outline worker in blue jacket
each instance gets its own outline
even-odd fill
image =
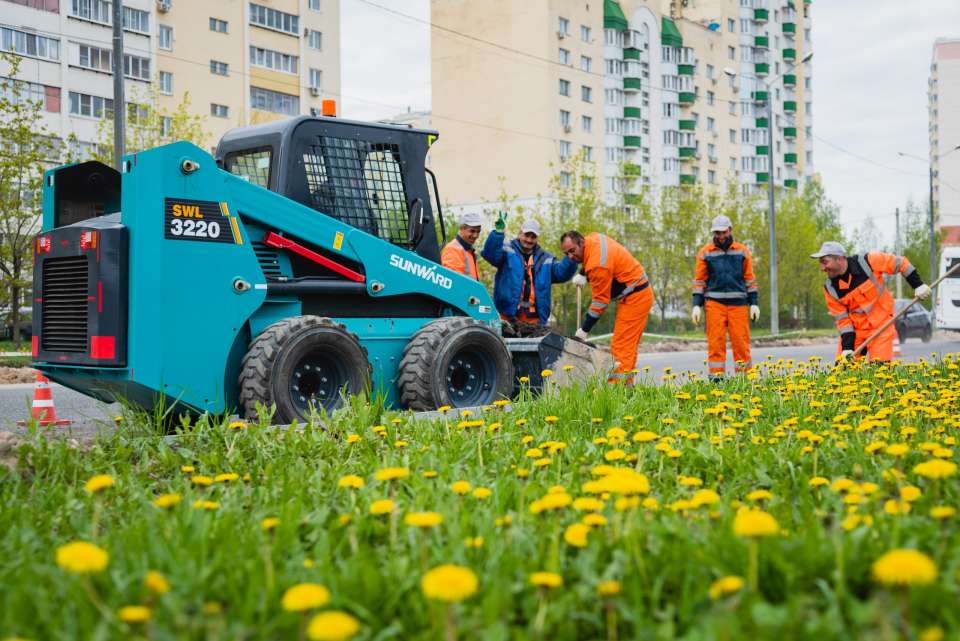
[[[505,222],[506,214],[502,212],[495,224],[495,230],[489,234],[480,256],[497,268],[493,296],[495,305],[504,320],[512,323],[518,321],[543,326],[547,325],[550,316],[552,284],[566,282],[573,277],[577,269],[577,264],[565,257],[561,261],[538,245],[540,227],[536,220],[528,219],[523,222],[520,233],[515,239],[507,240],[505,236]]]

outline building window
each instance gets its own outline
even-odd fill
[[[730,128],[729,133],[729,140],[732,144],[737,142],[737,134],[736,130]]]
[[[228,33],[228,22],[224,20],[218,19],[210,16],[209,21],[209,27],[211,31],[222,33]]]
[[[300,57],[254,46],[250,46],[250,61],[251,65],[292,74],[298,74],[299,64],[299,58]]]
[[[590,146],[583,146],[582,151],[584,160],[591,162],[593,161],[593,151],[592,153],[593,148]]]
[[[712,143],[708,143],[707,147],[708,151],[708,158],[711,159],[716,159],[716,149],[714,144]]]
[[[728,28],[728,31],[732,33],[736,31],[736,23],[735,19],[731,18],[728,18],[727,24]]]
[[[210,60],[210,72],[216,75],[227,76],[229,73],[229,67],[228,63],[223,62],[214,60]]]
[[[732,46],[728,46],[728,59],[732,60],[736,60],[736,48]]]
[[[36,83],[8,78],[0,77],[4,85],[0,90],[0,97],[4,98],[13,105],[27,102],[40,103],[45,111],[53,113],[60,113],[60,106],[61,92],[59,87],[48,86]]]
[[[78,45],[77,50],[77,62],[78,66],[88,69],[102,71],[109,73],[112,71],[112,53],[110,50],[84,45]]]
[[[707,130],[711,132],[715,131],[715,119],[712,117],[707,117]]]
[[[570,83],[568,80],[560,79],[559,82],[559,91],[560,95],[570,97]]]
[[[571,125],[571,113],[566,110],[559,110],[559,117],[560,125],[565,128],[569,128]]]
[[[263,110],[288,115],[298,115],[300,111],[299,97],[297,96],[273,91],[253,86],[250,87],[251,107],[255,109]]]
[[[159,89],[160,93],[170,95],[173,93],[173,77],[171,72],[159,71]]]
[[[298,16],[260,5],[254,3],[250,3],[250,24],[299,36],[299,20]]]
[[[585,25],[581,25],[580,34],[581,40],[586,43],[591,42],[591,28]]]
[[[713,170],[708,170],[708,183],[711,184],[715,184],[716,182],[716,172]]]
[[[728,109],[730,114],[735,116],[737,112],[736,107],[736,102],[732,100],[728,102]]]
[[[172,50],[173,31],[173,27],[165,25],[160,25],[158,33],[158,48],[165,50]]]
[[[715,75],[715,68],[713,65],[707,64],[705,69],[706,77],[709,79],[713,79]]]
[[[151,81],[151,68],[150,59],[131,55],[124,55],[124,75],[128,77],[146,81]]]
[[[715,103],[715,95],[713,91],[707,91],[706,93],[707,105],[714,105]]]
[[[321,11],[321,0],[308,0],[308,9],[315,11]]]
[[[69,103],[69,113],[73,115],[97,118],[112,117],[113,109],[113,100],[72,91],[68,93]]]
[[[111,4],[108,0],[71,0],[70,15],[74,17],[108,24],[112,23]]]
[[[319,89],[322,87],[322,72],[320,69],[312,68],[309,71],[309,87]]]
[[[571,186],[572,182],[572,177],[570,172],[564,171],[560,171],[560,186],[567,188]]]
[[[592,117],[586,116],[582,116],[582,120],[581,122],[583,131],[587,133],[592,132]]]
[[[123,9],[123,25],[124,29],[130,30],[146,34],[150,33],[149,21],[150,13],[145,11],[124,6]],[[108,1],[107,6],[111,5]],[[78,0],[74,0],[76,3]]]
[[[560,64],[567,65],[569,66],[571,63],[570,51],[563,48],[559,48],[558,53],[558,60]]]
[[[580,69],[583,71],[588,73],[592,71],[592,60],[590,57],[581,55],[580,62]]]
[[[172,122],[173,118],[170,116],[162,116],[160,122],[160,135],[165,138],[170,136],[172,131]]]
[[[582,186],[584,190],[588,190],[592,188],[593,184],[593,179],[588,176],[582,176]]]
[[[558,22],[558,34],[561,38],[569,34],[569,20],[563,17],[559,17]]]
[[[569,158],[572,150],[572,146],[570,142],[561,140],[559,143],[559,153],[561,160],[565,160]]]
[[[592,88],[587,86],[581,86],[581,95],[582,101],[589,103],[592,102]]]
[[[322,50],[322,32],[313,30],[310,30],[308,36],[308,46],[313,49],[318,50]]]
[[[210,108],[210,115],[214,117],[225,118],[229,118],[229,106],[215,103],[211,103]]]
[[[21,55],[35,57],[53,61],[59,61],[59,49],[60,43],[58,39],[49,38],[5,27],[0,27],[0,49]]]
[[[804,82],[804,86],[805,90],[809,90],[808,91],[812,89],[812,79],[809,77],[805,77]],[[934,97],[936,98],[936,94]]]

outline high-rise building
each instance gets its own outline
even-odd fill
[[[129,117],[135,121],[139,110],[131,106],[158,94],[160,108],[170,113],[189,95],[189,113],[204,116],[209,146],[214,147],[222,134],[229,128],[318,111],[323,98],[340,96],[339,0],[272,0],[254,3],[240,0],[208,0],[199,3],[182,0],[124,0],[124,43],[125,93]],[[53,136],[76,143],[81,159],[93,149],[113,112],[112,45],[112,4],[104,0],[0,0],[0,49],[17,54],[22,59],[17,79],[22,82],[20,96],[42,101],[44,124]],[[10,69],[0,64],[0,76],[6,76]]]
[[[796,188],[812,177],[812,68],[808,60],[811,28],[809,0],[626,0],[587,3],[570,0],[524,3],[502,0],[474,3],[463,0],[432,0],[432,73],[433,121],[441,136],[431,155],[444,189],[443,199],[464,207],[495,199],[502,192],[521,201],[549,195],[549,181],[562,159],[579,152],[596,164],[601,191],[608,202],[628,201],[644,187],[699,184],[721,188],[732,182],[747,193],[765,188],[769,179],[779,187]],[[773,140],[768,141],[768,124],[772,124]],[[768,123],[768,100],[772,110],[772,123]],[[573,178],[560,173],[561,184]],[[772,143],[773,166],[768,165]]]
[[[933,191],[934,207],[939,219],[939,225],[944,233],[944,244],[960,245],[960,153],[957,149],[960,145],[960,38],[942,38],[936,40],[933,47],[928,100],[929,123],[930,161],[933,174]]]

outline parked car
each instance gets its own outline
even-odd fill
[[[920,304],[915,304],[902,316],[894,323],[901,343],[905,342],[909,337],[920,337],[924,343],[931,341],[933,330],[933,315]],[[911,299],[896,299],[895,304],[895,312],[898,312],[909,303]]]

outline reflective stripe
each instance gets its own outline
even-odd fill
[[[912,265],[910,265],[910,267],[906,269],[903,273],[903,277],[907,277],[913,274],[916,270],[916,268]]]
[[[885,287],[877,278],[869,264],[865,254],[864,254],[857,257],[862,269],[869,277],[874,286],[877,291],[878,296],[884,292]]]
[[[752,361],[740,364],[739,362],[735,367],[736,371],[740,372],[748,370],[752,368]]]
[[[833,286],[831,280],[828,278],[825,282],[824,286],[827,292],[835,299],[839,301],[840,297]]]
[[[608,303],[604,303],[594,300],[591,301],[591,306],[600,309],[605,309],[608,305]]]
[[[32,402],[32,407],[53,407],[54,403],[52,399],[34,399]]]
[[[702,280],[694,280],[693,282],[694,286],[701,285],[699,286],[704,286],[706,285],[706,281]]]
[[[633,373],[629,372],[617,373],[619,372],[613,372],[608,375],[608,379],[628,379],[633,377]]]
[[[896,274],[900,272],[902,262],[903,258],[902,256],[897,256],[895,262],[894,274]]]
[[[844,313],[835,314],[831,313],[831,316],[837,321],[850,317],[848,312],[842,312]]]
[[[461,246],[464,256],[464,266],[463,273],[469,277],[473,277],[470,267],[471,266],[469,253],[467,249]]]
[[[631,294],[644,289],[649,286],[649,282],[644,275],[644,278],[639,279],[627,287],[617,298],[618,301],[621,301]]]
[[[840,328],[839,332],[840,334],[855,333],[855,331],[852,325],[850,326],[845,326],[841,328]]]
[[[544,260],[542,264],[542,265],[546,266],[551,264],[555,261],[553,257],[549,257],[545,259]]]
[[[708,361],[708,367],[713,368],[721,368],[725,367],[725,361]]]
[[[513,254],[517,254],[513,248],[510,243],[506,242],[503,245],[503,251],[507,253]]]
[[[599,319],[601,315],[601,314],[593,312],[592,310],[588,310],[587,313],[588,316]]]
[[[720,250],[715,250],[704,254],[705,257],[710,257],[727,255],[738,256],[744,256],[745,254],[743,251],[739,250],[724,251]]]
[[[747,298],[747,294],[744,292],[716,292],[710,291],[705,294],[706,298],[723,299],[743,299]]]
[[[607,259],[607,249],[606,236],[601,234],[600,237],[600,246],[601,252],[600,263],[600,267],[606,267]]]

